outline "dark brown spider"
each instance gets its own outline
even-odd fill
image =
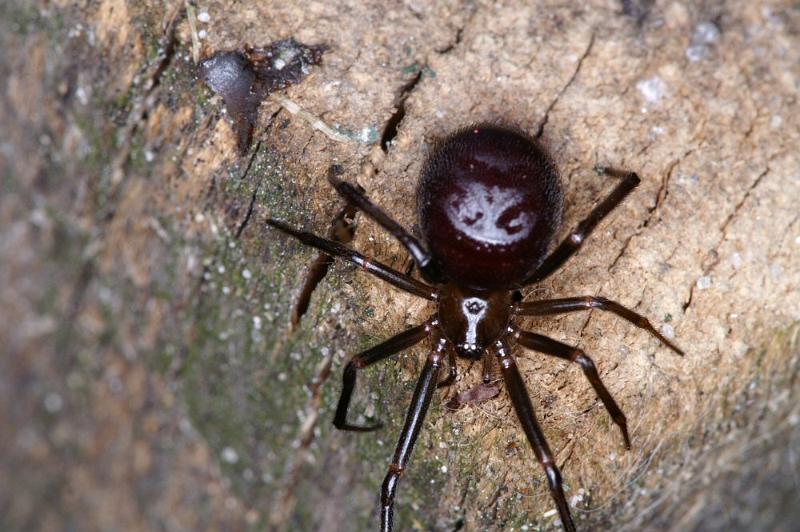
[[[593,362],[582,350],[538,334],[520,330],[515,323],[516,316],[550,315],[594,308],[611,312],[652,334],[678,354],[684,353],[656,330],[646,318],[609,299],[590,296],[523,302],[520,289],[547,278],[578,250],[589,233],[641,182],[635,173],[602,168],[600,172],[623,179],[550,255],[545,255],[561,220],[562,197],[557,170],[543,147],[523,132],[505,126],[485,125],[462,129],[439,143],[427,160],[416,191],[422,243],[367,198],[363,191],[329,173],[329,181],[349,204],[368,215],[402,243],[414,260],[427,284],[361,255],[341,243],[295,229],[279,221],[269,220],[268,224],[331,256],[341,257],[402,290],[436,303],[436,313],[421,325],[409,329],[353,357],[345,367],[342,392],[333,423],[340,430],[369,431],[381,427],[352,425],[346,419],[358,371],[431,337],[432,348],[418,382],[381,494],[381,531],[391,532],[396,489],[418,436],[435,388],[453,383],[456,377],[456,356],[487,361],[497,356],[508,393],[523,429],[545,473],[565,531],[576,530],[563,492],[561,475],[540,426],[511,349],[512,343],[579,364],[615,423],[620,427],[626,448],[630,448],[626,418],[602,382]],[[438,382],[447,358],[449,374]]]

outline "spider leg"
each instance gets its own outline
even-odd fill
[[[321,250],[329,255],[342,258],[359,266],[369,273],[400,289],[412,294],[432,301],[436,299],[435,289],[419,281],[378,262],[368,259],[356,251],[338,242],[320,237],[312,233],[295,229],[283,222],[271,219],[266,222],[271,226],[295,238],[304,244]]]
[[[602,202],[593,209],[589,215],[582,221],[578,225],[570,234],[543,262],[532,275],[527,278],[522,284],[523,286],[536,283],[546,278],[554,272],[566,261],[580,249],[581,245],[602,219],[610,213],[641,181],[635,172],[624,171],[602,167],[597,167],[596,171],[623,179]]]
[[[575,532],[576,530],[563,490],[561,474],[555,462],[554,456],[536,419],[535,412],[521,375],[514,359],[505,343],[497,348],[497,354],[505,383],[515,411],[530,444],[538,460],[544,469],[552,497],[557,507],[563,527],[568,532]]]
[[[519,315],[533,316],[538,315],[549,315],[565,313],[582,310],[595,309],[612,312],[638,327],[647,331],[679,355],[683,356],[684,352],[660,333],[645,317],[618,303],[602,297],[585,296],[520,303],[516,303],[514,311]]]
[[[621,430],[626,448],[631,449],[626,418],[611,395],[608,391],[600,378],[594,363],[582,350],[539,334],[522,331],[518,331],[518,341],[523,347],[561,358],[569,361],[578,363],[614,422]]]
[[[455,381],[457,377],[457,366],[455,353],[451,347],[448,352],[448,376],[437,383],[437,388],[446,387],[452,385]]]
[[[492,381],[493,365],[493,358],[488,350],[483,354],[482,363],[482,375],[483,383],[488,385]]]
[[[393,525],[393,513],[394,501],[399,480],[405,469],[417,438],[419,434],[433,394],[436,387],[438,373],[444,362],[443,341],[434,351],[430,353],[419,379],[409,408],[395,453],[382,486],[381,495],[381,532],[391,532]]]
[[[393,236],[398,239],[411,255],[426,280],[436,282],[440,276],[436,270],[432,255],[422,245],[416,238],[390,216],[368,198],[361,188],[342,180],[337,176],[338,172],[332,169],[328,174],[328,179],[331,184],[344,199],[359,209],[376,222]]]
[[[419,342],[430,334],[430,328],[428,324],[423,324],[404,331],[381,343],[354,356],[347,364],[343,373],[343,385],[333,422],[334,426],[340,430],[366,432],[376,430],[382,426],[380,423],[370,426],[361,426],[349,424],[347,420],[347,416],[349,405],[356,382],[357,370],[364,368],[412,346]]]
[[[291,317],[291,328],[295,329],[299,324],[300,320],[308,309],[312,293],[325,276],[333,262],[333,257],[323,251],[317,257],[309,268],[303,286],[292,310]],[[357,210],[350,204],[343,208],[332,221],[327,235],[330,239],[343,244],[347,244],[351,242],[354,236],[355,230],[353,219]]]

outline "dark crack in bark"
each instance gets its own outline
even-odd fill
[[[437,54],[442,55],[450,53],[459,46],[462,42],[465,29],[470,24],[478,10],[473,4],[470,4],[471,12],[462,25],[457,28],[456,29],[453,40],[444,47],[443,48],[434,50]]]
[[[653,207],[648,210],[648,216],[644,222],[642,227],[647,227],[650,223],[654,214],[668,197],[669,193],[669,184],[675,169],[679,163],[683,161],[695,151],[695,147],[688,150],[679,158],[672,163],[663,177],[655,198]]]
[[[451,52],[461,43],[463,34],[464,27],[457,28],[456,34],[454,40],[444,47],[440,49],[435,50],[436,53],[443,55]]]
[[[255,206],[257,195],[260,190],[263,179],[263,175],[254,188],[246,213],[238,227],[235,234],[235,239],[239,240],[245,228],[248,224],[252,216]],[[256,158],[260,151],[261,145],[261,140],[256,145],[245,169],[245,170],[239,180],[245,180],[251,169]]]
[[[630,244],[634,238],[639,236],[650,224],[655,213],[666,199],[669,193],[668,187],[674,171],[678,164],[696,150],[696,148],[691,148],[685,152],[682,156],[675,159],[664,174],[661,184],[656,194],[653,206],[648,209],[648,215],[635,232],[630,237],[625,240],[622,247],[607,269],[610,273],[615,268],[618,262],[626,252]]]
[[[691,285],[689,289],[689,295],[683,306],[684,314],[692,303],[694,291],[697,286],[698,281],[703,277],[707,277],[720,261],[718,250],[721,245],[727,240],[727,230],[729,225],[738,215],[752,193],[759,185],[770,171],[770,167],[769,162],[774,158],[774,154],[769,160],[765,168],[756,178],[748,188],[736,204],[731,212],[725,219],[720,227],[720,237],[708,253],[708,257],[712,258],[703,268],[702,273]]]
[[[395,110],[384,126],[380,141],[381,148],[384,152],[388,151],[389,145],[397,135],[399,126],[406,114],[405,103],[410,94],[417,86],[421,80],[424,71],[427,65],[423,65],[413,77],[401,87],[395,102]]]
[[[754,190],[759,185],[770,170],[769,163],[765,168],[756,178],[744,194],[740,200],[735,206],[733,210],[725,220],[720,227],[722,237],[715,247],[716,250],[727,237],[727,229],[732,220],[736,217],[743,206]]]
[[[595,41],[595,35],[593,32],[583,53],[577,62],[575,70],[566,83],[551,102],[546,109],[543,117],[537,129],[535,136],[538,140],[543,134],[544,128],[549,120],[549,114],[563,95],[568,89],[578,76],[584,62],[590,53]]]

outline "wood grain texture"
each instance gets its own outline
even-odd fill
[[[0,309],[0,478],[0,525],[3,530],[97,530],[208,529],[375,530],[379,489],[427,346],[422,346],[360,377],[353,410],[387,423],[376,435],[339,434],[331,424],[345,358],[429,317],[433,307],[340,264],[319,287],[298,331],[287,334],[291,305],[314,253],[266,228],[268,216],[322,232],[342,206],[324,176],[335,162],[381,206],[413,230],[415,182],[432,141],[467,123],[506,121],[541,137],[560,168],[566,199],[564,235],[613,184],[590,170],[597,164],[635,170],[643,182],[561,271],[528,294],[528,299],[598,294],[635,308],[688,353],[681,359],[643,332],[609,314],[594,312],[526,322],[527,328],[579,346],[589,354],[629,420],[633,450],[625,453],[616,430],[578,368],[534,353],[519,353],[519,366],[567,484],[579,530],[791,530],[797,521],[800,365],[800,119],[800,11],[790,2],[552,2],[276,2],[212,0],[195,4],[201,55],[288,38],[330,46],[305,80],[280,94],[303,109],[298,115],[274,100],[262,104],[251,151],[241,158],[221,100],[198,81],[185,2],[107,0],[12,2],[0,6]],[[481,368],[464,366],[454,389],[438,392],[398,496],[397,528],[427,530],[555,530],[547,486],[503,391],[496,399],[452,411],[442,408],[451,396],[481,382]],[[368,220],[360,219],[353,247],[403,271],[409,259],[400,246]],[[303,117],[316,116],[349,141],[335,141]]]

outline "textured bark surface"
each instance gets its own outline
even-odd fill
[[[314,253],[264,227],[268,215],[322,232],[342,205],[323,177],[334,161],[406,227],[414,227],[416,177],[433,141],[456,127],[479,121],[507,121],[541,137],[560,167],[567,202],[562,237],[613,184],[590,170],[598,164],[636,170],[643,183],[604,223],[560,273],[529,292],[529,298],[601,294],[638,310],[688,352],[680,359],[642,331],[599,311],[524,323],[526,327],[577,345],[590,355],[629,419],[634,450],[625,453],[620,436],[578,368],[534,353],[517,353],[540,420],[561,465],[579,528],[627,530],[792,530],[798,521],[800,422],[800,119],[800,8],[793,2],[595,2],[579,7],[569,2],[301,2],[11,1],[0,6],[0,172],[0,527],[4,530],[286,529],[293,530],[370,530],[376,528],[378,493],[426,347],[413,350],[360,377],[354,411],[385,421],[386,429],[371,435],[339,433],[330,425],[345,357],[428,317],[434,308],[341,264],[319,286],[299,330],[288,334],[289,309]],[[438,392],[399,495],[397,528],[428,530],[555,530],[556,520],[543,477],[505,396],[450,412],[442,405],[480,380],[479,368],[463,364],[455,387]],[[251,150],[242,157],[221,100],[197,80],[197,57],[290,37],[329,48],[307,78],[262,104]],[[361,218],[353,246],[402,270],[410,261],[402,248],[375,225]],[[336,130],[323,135],[311,114]]]

